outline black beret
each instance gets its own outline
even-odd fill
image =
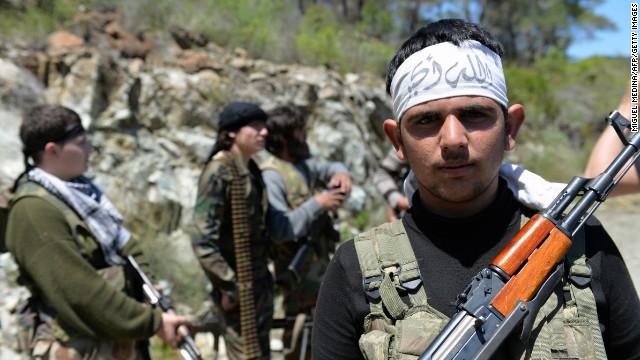
[[[236,130],[254,121],[261,121],[266,122],[268,117],[265,111],[255,104],[243,102],[232,102],[225,107],[220,115],[218,126],[218,131],[229,130]]]

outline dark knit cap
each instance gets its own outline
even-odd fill
[[[269,115],[258,106],[254,104],[245,102],[234,102],[229,104],[225,107],[220,115],[218,126],[218,131],[229,130],[236,130],[254,121],[261,121],[266,122]]]

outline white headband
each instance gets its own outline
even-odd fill
[[[396,116],[396,120],[400,120],[406,111],[413,106],[429,101],[444,98],[458,96],[483,96],[493,99],[507,108],[506,86],[500,57],[494,52],[475,40],[468,40],[457,46],[450,42],[440,43],[423,49],[413,54],[403,62],[394,75],[391,85],[391,95]]]

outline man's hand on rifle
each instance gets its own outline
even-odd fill
[[[162,323],[158,330],[156,331],[156,335],[173,348],[176,348],[178,343],[177,330],[179,326],[183,325],[187,325],[189,321],[186,317],[178,315],[172,312],[162,312]]]
[[[341,205],[345,198],[345,195],[338,189],[332,189],[334,190],[329,190],[317,193],[314,197],[320,204],[325,211],[336,211]]]
[[[338,188],[345,196],[351,193],[352,187],[352,179],[350,175],[346,173],[336,173],[330,180],[327,184],[328,189]]]

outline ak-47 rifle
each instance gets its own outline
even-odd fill
[[[330,215],[325,213],[319,216],[310,226],[309,234],[305,238],[300,246],[296,251],[286,270],[281,275],[279,273],[275,283],[288,290],[292,289],[300,283],[304,275],[304,269],[312,252],[321,257],[327,253],[326,244],[320,243],[326,235],[331,241],[337,243],[339,240],[339,233],[333,228],[333,224]]]
[[[131,265],[143,282],[142,286],[147,302],[153,306],[158,306],[164,312],[173,312],[174,308],[170,301],[159,292],[141,268],[137,262],[132,256],[128,256],[127,260]],[[180,336],[178,343],[180,353],[185,360],[202,360],[201,353],[195,342],[185,325],[183,325],[177,328]]]
[[[639,157],[640,135],[636,133],[626,136],[623,129],[630,127],[630,122],[614,110],[605,120],[613,127],[625,146],[603,173],[594,178],[574,177],[548,207],[531,218],[493,261],[476,275],[469,286],[459,295],[456,303],[458,311],[421,356],[419,360],[436,359],[489,359],[509,335],[516,329],[520,330],[520,339],[527,340],[530,334],[537,314],[563,276],[564,270],[562,260],[572,244],[572,239]],[[581,197],[569,211],[564,212],[577,197]]]
[[[324,213],[314,220],[311,225],[307,236],[295,253],[286,270],[281,275],[279,273],[275,283],[288,290],[298,285],[302,280],[304,269],[311,251],[315,252],[315,254],[321,257],[325,255],[328,250],[326,248],[327,244],[320,243],[322,237],[327,237],[330,242],[336,243],[340,241],[340,233],[333,228],[332,216],[336,218],[335,212],[331,215]],[[338,185],[323,191],[330,191],[339,187]]]

